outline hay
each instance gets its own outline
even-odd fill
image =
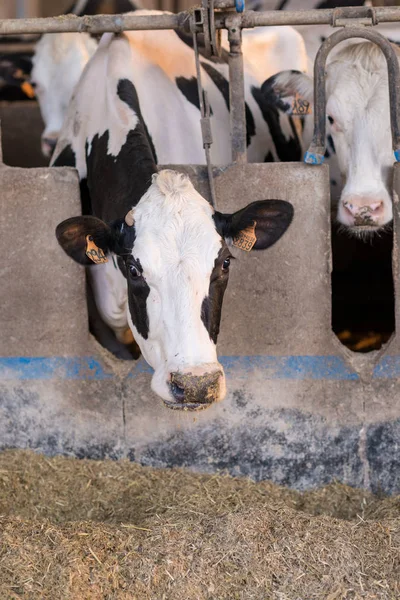
[[[258,483],[226,476],[197,475],[183,470],[157,470],[124,461],[91,461],[62,458],[49,459],[30,452],[13,451],[0,454],[0,599],[81,600],[195,600],[204,599],[317,600],[400,599],[400,498],[378,498],[364,492],[338,484],[302,494],[266,482]]]

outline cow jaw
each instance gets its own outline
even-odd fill
[[[211,276],[217,259],[221,253],[222,241],[213,221],[213,209],[194,189],[189,180],[174,172],[164,171],[157,175],[148,191],[135,208],[135,239],[131,257],[127,258],[128,298],[128,321],[145,359],[153,368],[152,388],[164,401],[169,408],[181,410],[200,410],[225,397],[225,378],[222,367],[218,362],[215,342],[211,338],[210,333],[202,316],[203,304],[209,293]],[[213,303],[213,310],[221,310],[222,301]],[[130,279],[132,271],[136,277]]]

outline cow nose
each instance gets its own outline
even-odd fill
[[[223,374],[221,370],[217,370],[212,372],[201,375],[194,375],[189,372],[174,372],[170,374],[169,388],[173,397],[173,402],[167,402],[167,406],[177,409],[186,410],[198,410],[207,406],[220,399],[221,395],[221,387],[223,379]]]
[[[374,224],[383,214],[385,209],[383,200],[374,200],[363,198],[355,198],[343,202],[344,209],[348,216],[354,219],[354,225],[363,225]]]

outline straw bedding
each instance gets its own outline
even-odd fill
[[[92,461],[58,457],[50,459],[24,450],[0,453],[0,599],[81,600],[193,600],[204,599],[317,600],[400,599],[400,498],[378,498],[338,483],[303,494],[266,482],[256,483],[223,475],[199,475],[181,469],[165,470],[142,467],[130,462]]]

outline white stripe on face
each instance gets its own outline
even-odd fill
[[[134,211],[136,237],[132,253],[143,269],[143,275],[150,290],[146,303],[146,308],[149,327],[147,340],[142,337],[133,323],[132,315],[128,314],[129,323],[146,360],[154,368],[153,389],[164,399],[170,399],[170,392],[167,384],[171,373],[194,368],[199,371],[209,372],[212,367],[222,369],[217,361],[216,348],[201,318],[201,309],[204,298],[208,295],[212,270],[221,247],[221,238],[217,231],[212,217],[213,209],[195,190],[189,180],[172,171],[161,171]]]

